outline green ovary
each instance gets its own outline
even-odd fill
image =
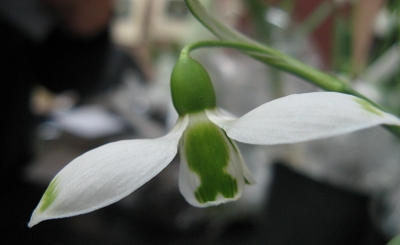
[[[190,170],[198,174],[200,181],[200,185],[195,192],[195,197],[200,203],[204,203],[216,200],[219,193],[226,198],[233,198],[238,191],[237,182],[230,174],[225,171],[230,159],[229,148],[224,134],[221,129],[210,122],[205,123],[200,123],[190,126],[185,133],[185,149],[188,165]]]

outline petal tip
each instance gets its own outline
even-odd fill
[[[31,228],[36,225],[42,221],[43,221],[43,220],[37,212],[37,210],[36,208],[32,214],[31,218],[27,225],[30,229]]]

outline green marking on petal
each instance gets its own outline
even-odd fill
[[[368,102],[364,100],[359,98],[355,98],[354,100],[365,110],[373,114],[375,114],[379,116],[383,116],[384,114],[378,109]]]
[[[58,187],[59,180],[56,178],[52,180],[44,194],[42,198],[42,204],[39,210],[41,211],[39,212],[43,212],[53,203],[59,192]]]
[[[217,200],[216,199],[219,193],[226,198],[232,198],[237,194],[238,190],[237,181],[228,173],[225,170],[230,160],[230,156],[229,147],[227,143],[226,137],[222,130],[210,122],[192,124],[185,132],[184,145],[188,165],[190,170],[197,173],[200,179],[200,185],[195,192],[195,197],[200,203],[204,203]]]

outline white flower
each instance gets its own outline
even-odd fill
[[[151,139],[128,140],[110,143],[90,151],[75,159],[57,174],[50,184],[34,212],[28,225],[30,227],[44,220],[67,217],[90,212],[114,203],[127,196],[162,171],[175,157],[179,148],[181,160],[179,179],[179,187],[182,194],[190,204],[200,207],[214,205],[238,199],[241,195],[246,183],[251,184],[255,182],[244,162],[238,149],[233,140],[251,144],[260,144],[267,145],[293,143],[343,134],[381,124],[400,125],[399,119],[374,107],[370,103],[350,95],[328,92],[311,93],[287,96],[262,105],[239,118],[233,118],[216,109],[213,91],[209,90],[208,78],[192,59],[188,70],[187,63],[183,67],[185,71],[175,69],[171,80],[174,103],[180,116],[171,132],[161,138]],[[185,88],[181,88],[182,84],[173,82],[180,79],[188,79],[183,71],[201,79],[194,79],[196,84],[206,82],[199,86],[192,84]],[[199,87],[206,90],[206,94],[199,93]],[[192,94],[184,89],[188,88],[197,91]],[[206,101],[199,102],[199,97]]]

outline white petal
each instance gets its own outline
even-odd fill
[[[243,175],[247,184],[252,185],[257,184],[257,182],[254,177],[253,175],[247,166],[241,155],[240,151],[239,150],[239,155],[241,160],[241,164],[243,172]]]
[[[168,165],[176,155],[179,140],[188,122],[187,116],[178,121],[173,130],[165,136],[157,139],[128,140],[110,143],[90,151],[77,158],[70,163],[56,175],[33,213],[30,221],[28,225],[30,227],[44,220],[67,217],[85,213],[101,208],[118,201],[128,195],[148,181],[156,175]]]
[[[382,124],[395,125],[400,125],[400,120],[394,116],[377,109],[367,102],[351,95],[331,92],[318,92],[311,93],[292,95],[278,99],[265,104],[251,111],[238,119],[231,120],[222,118],[216,110],[206,112],[210,120],[224,129],[229,137],[241,142],[255,144],[274,144],[293,143],[338,135]]]
[[[239,159],[236,161],[240,162],[241,168],[242,166],[243,176],[247,184],[252,185],[257,183],[253,175],[247,166],[243,158],[240,150],[236,143],[233,140],[229,139],[229,141],[236,152]]]
[[[233,142],[229,140],[221,129],[210,122],[204,114],[201,120],[197,120],[193,124],[192,116],[188,127],[181,140],[179,150],[181,159],[179,181],[179,187],[182,194],[187,201],[192,205],[198,207],[206,207],[237,200],[242,194],[245,184],[245,178],[250,178],[249,182],[253,180],[249,171],[245,177],[243,171],[243,161]],[[192,162],[192,167],[196,166],[197,169],[190,169],[188,159],[186,148],[189,138],[193,139],[196,138],[197,143],[193,145],[193,149],[198,150],[194,159],[201,159],[201,161],[196,163]],[[214,133],[204,132],[196,128],[196,124],[206,125],[215,129]],[[220,153],[222,154],[223,161],[227,161],[226,166],[222,166],[222,169],[216,166],[220,165],[221,157],[216,155]],[[195,193],[200,194],[197,199]],[[225,197],[222,193],[226,193]],[[212,149],[219,149],[216,151]]]

